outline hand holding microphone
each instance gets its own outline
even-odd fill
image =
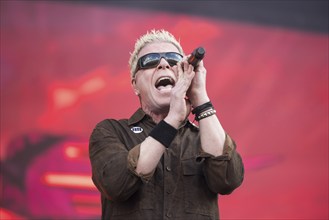
[[[190,101],[192,105],[197,105],[199,104],[196,102],[196,98],[197,99],[205,100],[205,102],[208,100],[205,85],[206,69],[204,68],[199,68],[196,73],[187,92],[187,96]],[[205,50],[203,47],[199,47],[194,50],[188,58],[187,60],[189,64],[190,64],[194,67],[194,71],[198,66],[202,59],[204,58],[205,54]]]

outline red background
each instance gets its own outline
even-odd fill
[[[208,92],[225,129],[236,141],[246,167],[245,182],[232,195],[219,197],[221,219],[328,219],[328,34],[216,19],[177,13],[117,7],[103,7],[95,5],[38,2],[1,2],[1,145],[2,177],[0,218],[64,218],[98,218],[100,213],[99,194],[90,183],[90,170],[88,158],[88,138],[95,124],[105,118],[128,118],[140,105],[130,86],[128,60],[136,39],[150,29],[166,29],[179,38],[186,54],[202,44],[207,52],[204,62],[207,69],[207,84]],[[24,148],[38,149],[35,144],[44,139],[48,140],[47,150],[26,151],[35,156],[23,166],[9,161]],[[8,176],[14,168],[20,171],[24,167],[25,177],[13,184]],[[57,173],[65,183],[54,182],[46,178]],[[49,137],[59,138],[55,144],[49,144]],[[71,179],[76,176],[83,179]]]

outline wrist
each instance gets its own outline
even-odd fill
[[[181,120],[180,120],[176,117],[168,114],[166,118],[164,118],[164,121],[173,127],[177,129],[178,129],[181,123]]]
[[[206,102],[201,105],[195,107],[192,111],[192,112],[195,116],[195,120],[197,121],[201,121],[199,120],[206,118],[215,114],[216,114],[216,111],[213,106],[211,102],[212,101],[207,101],[209,102]]]
[[[162,120],[153,128],[149,135],[149,136],[153,138],[159,142],[165,147],[168,148],[174,139],[178,131],[178,130],[166,122],[167,121]]]
[[[210,101],[209,97],[206,95],[202,96],[196,97],[192,100],[191,99],[192,106],[195,107],[199,106],[205,103]]]
[[[203,104],[210,101],[210,100],[207,94],[206,90],[202,89],[195,91],[194,90],[189,92],[188,97],[191,102],[192,106],[195,107]]]

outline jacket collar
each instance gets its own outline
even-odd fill
[[[143,108],[139,108],[128,120],[128,124],[129,126],[135,124],[139,122],[145,117],[150,117],[146,115],[146,113],[141,109]]]

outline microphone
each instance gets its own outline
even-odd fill
[[[188,59],[188,63],[192,65],[195,68],[200,62],[204,57],[205,55],[205,49],[203,47],[199,47],[197,48],[192,52],[190,57]]]

